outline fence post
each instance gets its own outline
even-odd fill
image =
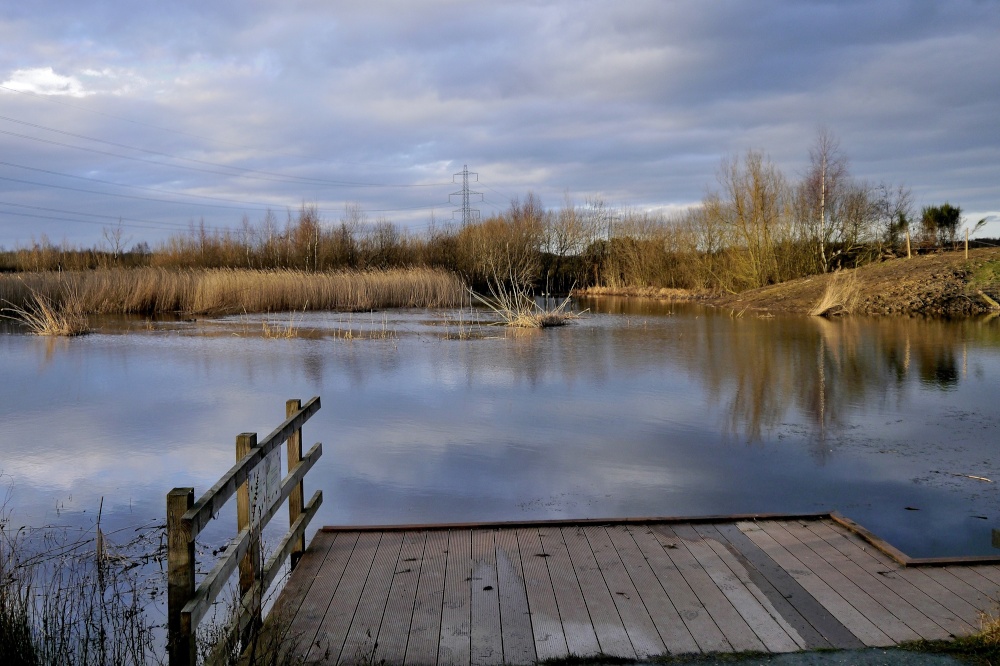
[[[261,563],[261,553],[260,534],[251,532],[251,539],[249,547],[239,566],[239,581],[241,608],[246,609],[251,606],[247,605],[248,595],[253,594],[254,586]],[[237,531],[241,531],[251,524],[252,519],[249,490],[250,477],[237,489]],[[241,433],[236,440],[236,460],[239,461],[257,446],[257,433]],[[253,615],[245,630],[250,631],[260,623],[260,608],[256,600],[253,606]]]
[[[194,666],[196,662],[196,649],[193,630],[190,621],[190,615],[182,615],[182,610],[195,593],[195,564],[194,543],[190,522],[183,520],[183,516],[194,504],[194,488],[173,488],[167,495],[168,590],[168,653],[170,666]]]
[[[289,437],[287,441],[287,468],[289,472],[302,460],[302,438],[301,429],[296,429]],[[303,481],[300,481],[290,493],[288,501],[289,515],[289,525],[292,526],[304,510],[304,496]],[[294,570],[305,549],[304,535],[298,538],[290,554],[290,567]],[[296,399],[286,401],[286,419],[290,417],[301,409],[301,400]]]

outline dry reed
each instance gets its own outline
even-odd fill
[[[26,326],[33,334],[47,336],[75,336],[89,333],[89,323],[77,296],[71,293],[63,293],[57,300],[37,292],[29,290],[22,305],[7,301],[8,306],[0,309],[0,317],[17,321]]]
[[[17,308],[25,309],[33,292],[51,301],[58,301],[63,293],[75,293],[80,313],[107,314],[150,314],[164,312],[219,314],[320,310],[361,311],[393,307],[445,307],[461,304],[465,287],[455,275],[441,270],[422,268],[375,271],[341,271],[325,273],[310,273],[290,270],[262,271],[219,269],[174,270],[157,268],[54,272],[0,276],[0,299]]]
[[[831,276],[822,297],[809,314],[815,316],[830,316],[845,315],[853,313],[857,307],[860,297],[860,290],[853,270],[847,273],[839,272]]]

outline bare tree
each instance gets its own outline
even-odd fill
[[[841,152],[839,140],[826,128],[819,128],[813,147],[809,149],[810,167],[799,188],[799,203],[804,219],[814,226],[814,235],[819,257],[821,270],[826,273],[830,268],[830,246],[839,240],[840,230],[831,218],[835,216],[850,177],[847,157]]]
[[[779,278],[777,249],[785,234],[786,209],[789,196],[786,181],[778,168],[760,152],[749,150],[742,159],[736,158],[723,159],[718,175],[721,193],[708,195],[703,204],[709,225],[727,227],[733,245],[732,282],[726,288],[734,290],[760,287],[773,282]]]
[[[122,254],[125,248],[131,241],[133,237],[124,235],[122,220],[120,218],[117,225],[110,228],[104,227],[102,231],[104,239],[113,258],[114,265],[118,265]]]

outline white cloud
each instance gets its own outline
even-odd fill
[[[92,93],[85,91],[81,82],[75,77],[57,74],[52,67],[39,67],[41,68],[19,69],[14,71],[8,80],[3,82],[2,86],[21,92],[29,92],[44,95],[65,95],[75,97],[84,97]]]

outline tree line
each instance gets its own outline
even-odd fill
[[[119,226],[104,230],[104,242],[92,249],[60,247],[44,237],[28,246],[0,253],[0,269],[21,271],[76,270],[104,267],[239,268],[254,270],[292,269],[315,272],[343,269],[370,270],[409,267],[438,267],[459,273],[475,289],[492,282],[545,293],[564,293],[575,287],[667,287],[738,292],[812,274],[853,267],[905,253],[907,241],[917,249],[937,248],[954,242],[961,220],[961,209],[948,203],[924,208],[916,219],[910,191],[902,185],[856,179],[850,175],[849,163],[832,134],[820,130],[809,153],[809,167],[799,180],[790,181],[764,153],[753,150],[721,161],[716,188],[686,212],[674,215],[612,207],[596,197],[578,205],[567,198],[559,208],[547,209],[534,193],[512,201],[504,212],[467,224],[431,222],[422,232],[409,231],[382,217],[372,221],[358,204],[348,204],[338,220],[323,220],[315,206],[305,205],[281,219],[271,210],[255,223],[246,216],[236,229],[213,230],[198,222],[151,248],[145,243],[132,243]]]

